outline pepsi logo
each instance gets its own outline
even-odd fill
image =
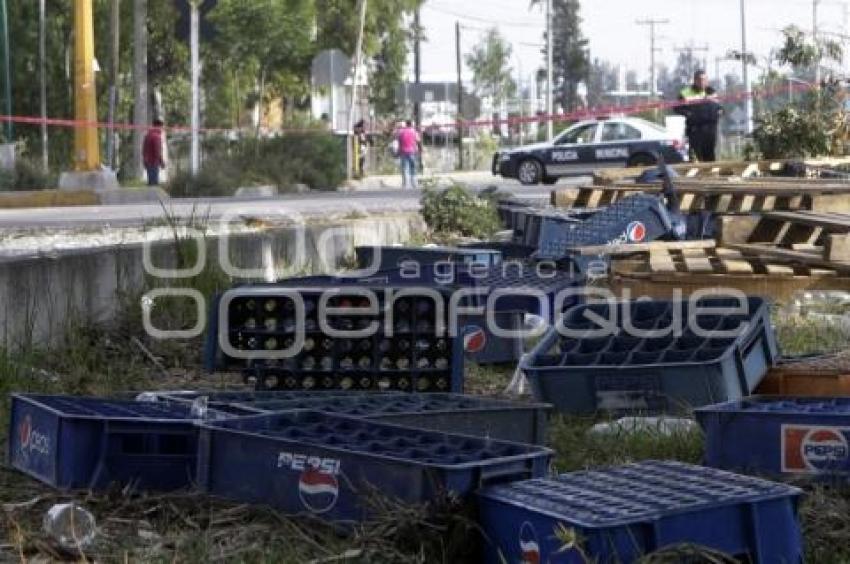
[[[49,455],[50,451],[50,441],[47,435],[38,431],[33,425],[32,419],[30,415],[26,415],[18,427],[18,439],[19,443],[18,447],[21,454],[26,457],[33,453],[44,455]]]
[[[32,422],[31,418],[28,414],[24,419],[19,426],[19,444],[21,449],[24,450],[29,446],[31,438],[32,428]]]
[[[638,221],[632,221],[627,227],[626,231],[626,235],[627,241],[632,242],[641,242],[645,239],[647,231],[645,226],[642,222]]]
[[[332,509],[336,504],[339,493],[339,486],[336,477],[332,474],[324,472],[317,468],[310,466],[301,473],[298,486],[300,499],[303,505],[308,511],[318,514],[324,513]]]
[[[483,328],[476,326],[472,326],[465,328],[464,339],[464,350],[469,353],[477,353],[481,351],[485,348],[487,340],[486,333]]]
[[[519,541],[520,549],[520,564],[537,564],[541,561],[539,544],[536,532],[533,526],[530,522],[526,521],[522,525],[520,529]]]
[[[785,425],[782,429],[782,470],[786,472],[807,473],[817,473],[831,471],[847,472],[847,463],[850,456],[850,449],[846,435],[850,430],[842,428]]]

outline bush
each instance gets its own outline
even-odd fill
[[[456,184],[443,191],[425,189],[422,198],[422,216],[431,230],[436,233],[446,235],[459,235],[487,239],[500,228],[500,223],[495,203],[490,199],[481,198],[467,190],[463,186]]]
[[[283,191],[291,190],[295,184],[304,184],[316,190],[335,190],[346,177],[346,157],[343,139],[323,132],[301,134],[288,134],[277,138],[245,140],[233,146],[226,153],[226,147],[222,147],[220,152],[208,155],[198,175],[193,177],[184,171],[177,171],[169,183],[169,193],[176,197],[195,197],[199,196],[220,197],[232,195],[238,187],[272,185]]]
[[[763,158],[768,159],[782,159],[798,157],[825,155],[829,155],[832,147],[832,133],[828,129],[828,122],[817,111],[802,111],[789,106],[775,112],[767,114],[757,120],[757,126],[753,132],[753,138]]]
[[[14,170],[0,170],[0,191],[19,191],[38,190],[51,188],[55,188],[57,184],[55,178],[44,172],[40,165],[32,161],[25,159],[17,159]]]

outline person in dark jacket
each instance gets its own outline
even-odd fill
[[[159,177],[160,169],[164,169],[166,165],[163,155],[162,129],[163,123],[159,118],[153,120],[153,125],[146,134],[143,143],[143,162],[147,173],[148,181],[148,185],[155,186],[159,184]]]
[[[675,111],[686,118],[686,132],[691,150],[696,159],[701,162],[712,162],[716,160],[716,151],[718,123],[723,110],[718,101],[714,89],[709,86],[705,71],[699,70],[695,72],[693,84],[682,89],[679,94],[679,100],[687,103],[675,108]]]

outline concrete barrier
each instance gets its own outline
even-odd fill
[[[73,322],[109,322],[126,306],[128,296],[136,296],[152,286],[185,287],[181,279],[153,280],[143,267],[143,248],[139,244],[54,253],[48,256],[0,259],[0,309],[3,321],[0,325],[0,344],[13,350],[25,345],[47,345],[62,338]],[[325,273],[352,255],[355,245],[402,243],[426,228],[419,214],[399,214],[341,221],[336,224],[308,226],[302,230],[291,228],[271,229],[258,234],[232,235],[224,246],[229,260],[236,268],[255,271],[263,276],[233,280],[239,282],[259,279],[272,280],[296,273]],[[159,268],[166,268],[176,263],[173,241],[162,241],[150,245],[151,262]],[[223,241],[218,238],[204,239],[209,263],[218,264]]]

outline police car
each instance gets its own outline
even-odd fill
[[[494,156],[492,167],[494,175],[517,179],[523,184],[554,184],[559,177],[588,174],[601,168],[632,166],[645,166],[655,164],[658,154],[662,154],[668,164],[679,163],[687,160],[688,148],[684,141],[657,124],[642,119],[625,117],[621,118],[604,118],[579,122],[562,132],[551,142],[534,144],[497,152]]]

